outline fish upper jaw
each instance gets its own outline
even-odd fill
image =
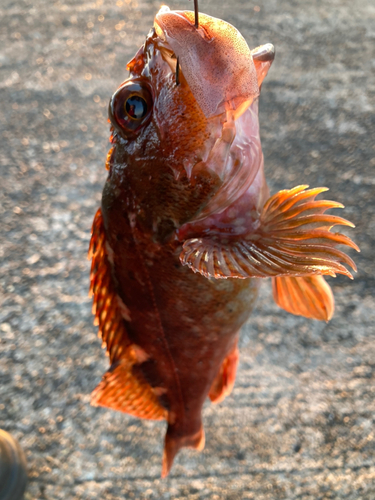
[[[231,110],[238,117],[251,103],[259,94],[259,88],[257,72],[253,61],[252,54],[245,40],[236,28],[226,22],[201,13],[199,15],[199,28],[194,24],[195,14],[190,11],[171,11],[164,5],[156,15],[154,25],[157,35],[168,44],[179,59],[179,63],[183,74],[192,92],[207,119]]]
[[[208,154],[195,164],[186,162],[184,166],[187,176],[192,180],[203,169],[219,177],[222,183],[217,191],[189,224],[215,217],[220,223],[226,210],[244,196],[249,204],[249,211],[260,210],[262,201],[261,191],[266,192],[267,188],[250,188],[259,171],[263,171],[263,158],[259,135],[258,108],[258,98],[261,84],[273,60],[274,50],[271,44],[250,50],[245,40],[236,28],[224,21],[199,13],[199,27],[195,25],[195,14],[189,11],[171,11],[164,5],[155,17],[154,26],[155,32],[163,44],[171,50],[178,59],[182,75],[208,122],[215,122],[221,117],[220,136],[211,135],[210,147],[204,152]],[[265,185],[263,173],[260,173],[261,185]],[[173,64],[169,61],[170,66],[173,72]]]

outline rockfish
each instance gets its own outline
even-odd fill
[[[248,320],[255,302],[261,278],[272,278],[274,301],[291,313],[322,320],[331,319],[334,306],[332,292],[322,275],[334,276],[338,273],[352,277],[345,264],[356,270],[353,260],[336,247],[340,244],[359,249],[346,235],[329,232],[334,225],[354,226],[345,219],[325,213],[327,209],[343,207],[340,203],[315,199],[325,188],[310,189],[304,185],[281,191],[270,197],[265,178],[258,120],[258,99],[262,83],[274,58],[274,47],[269,44],[250,50],[242,35],[232,25],[204,14],[187,11],[171,11],[165,5],[158,13],[144,44],[127,66],[130,75],[112,96],[109,107],[112,145],[107,160],[108,177],[104,187],[101,206],[94,219],[90,249],[92,261],[91,288],[96,323],[109,356],[111,367],[93,393],[92,403],[148,419],[165,419],[167,423],[162,470],[163,478],[170,470],[176,453],[183,447],[203,448],[205,441],[201,415],[202,405],[208,396],[212,402],[220,402],[230,393],[234,384],[239,355],[237,344],[240,327]]]

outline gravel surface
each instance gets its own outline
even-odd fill
[[[359,268],[354,281],[341,277],[330,281],[336,297],[336,314],[329,324],[294,317],[278,309],[272,301],[269,283],[265,281],[256,311],[242,333],[240,366],[234,392],[221,405],[205,407],[206,449],[200,454],[186,449],[179,454],[169,479],[160,480],[160,465],[165,424],[138,420],[121,413],[89,406],[90,394],[108,365],[92,322],[87,254],[91,224],[106,176],[104,166],[108,145],[107,102],[112,93],[127,76],[125,65],[145,39],[160,2],[143,0],[95,1],[2,0],[0,4],[0,73],[1,194],[0,426],[18,438],[27,455],[30,480],[26,499],[246,499],[375,499],[374,379],[375,375],[375,278],[375,117],[375,6],[372,0],[287,0],[265,0],[258,6],[255,0],[201,0],[201,10],[223,18],[237,26],[252,47],[271,41],[276,47],[276,58],[262,89],[260,118],[267,176],[272,192],[304,183],[330,187],[329,197],[347,205],[343,214],[357,225],[349,232],[363,252],[354,256]],[[172,8],[192,8],[187,0],[168,2]]]

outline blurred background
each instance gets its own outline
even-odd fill
[[[260,103],[260,122],[267,177],[272,193],[301,184],[330,187],[328,197],[346,204],[341,214],[357,225],[347,232],[361,247],[362,253],[354,256],[359,269],[354,281],[341,277],[329,280],[336,298],[336,314],[328,324],[288,315],[273,304],[269,283],[265,281],[256,310],[241,336],[241,361],[234,393],[219,405],[205,407],[206,449],[200,454],[186,449],[178,455],[169,479],[160,480],[164,424],[139,420],[106,409],[89,407],[90,394],[109,364],[92,323],[87,254],[92,220],[99,203],[106,174],[104,166],[108,147],[107,101],[127,75],[125,65],[143,42],[160,4],[159,0],[106,0],[90,1],[2,0],[0,7],[0,74],[1,194],[0,426],[18,438],[27,455],[30,481],[26,499],[241,499],[375,499],[375,437],[374,433],[375,323],[375,174],[375,4],[370,0],[263,0],[200,0],[200,10],[233,23],[243,34],[252,48],[270,41],[276,46],[276,59],[264,83]],[[192,1],[169,1],[170,8],[193,9]]]

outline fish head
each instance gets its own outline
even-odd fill
[[[109,115],[113,130],[114,148],[109,162],[110,176],[115,183],[131,186],[136,211],[143,213],[152,231],[168,221],[168,228],[178,229],[185,223],[203,219],[212,214],[222,212],[248,190],[255,178],[263,178],[263,158],[260,144],[257,101],[262,81],[273,59],[273,48],[271,44],[258,58],[258,51],[255,56],[238,30],[224,21],[199,13],[199,27],[194,25],[194,13],[189,11],[171,11],[164,5],[155,18],[155,23],[144,44],[127,66],[130,76],[112,96],[109,107]],[[254,192],[254,204],[258,203],[265,181]]]

